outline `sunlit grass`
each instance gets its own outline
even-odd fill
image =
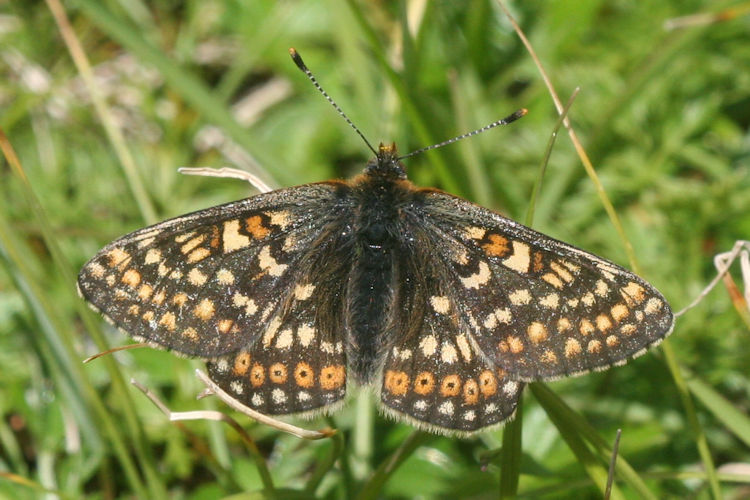
[[[373,143],[395,141],[404,153],[482,126],[524,106],[531,111],[521,121],[408,160],[410,178],[418,184],[444,188],[523,221],[557,115],[533,62],[496,4],[488,1],[377,4],[368,2],[188,2],[177,9],[171,4],[104,3],[80,0],[66,12],[93,70],[93,81],[134,162],[130,174],[92,103],[91,92],[72,60],[46,4],[12,1],[0,19],[0,125],[20,157],[20,168],[3,162],[0,213],[0,462],[0,496],[35,499],[44,489],[77,497],[207,498],[264,488],[252,458],[234,432],[216,423],[171,423],[139,393],[122,382],[134,377],[158,393],[173,410],[225,409],[210,398],[194,401],[202,386],[191,374],[201,364],[149,349],[122,352],[82,367],[84,357],[128,340],[89,312],[75,294],[74,277],[79,267],[105,243],[150,221],[184,213],[252,194],[245,182],[178,175],[180,166],[241,166],[279,187],[358,174],[370,152],[288,59],[287,48],[296,47],[324,86]],[[690,301],[713,276],[712,256],[750,234],[750,204],[747,18],[665,32],[663,22],[671,17],[721,10],[712,4],[685,11],[680,2],[617,4],[585,2],[520,3],[510,5],[564,100],[579,86],[581,90],[568,114],[620,219],[643,276],[661,290],[677,310]],[[688,476],[702,465],[695,429],[659,350],[617,369],[536,387],[524,395],[521,454],[513,453],[511,467],[520,470],[518,493],[559,498],[598,497],[616,429],[623,429],[614,498],[711,496],[705,476]],[[465,440],[415,435],[410,427],[376,416],[366,429],[369,400],[352,403],[329,421],[297,422],[314,429],[335,424],[344,440],[309,443],[239,418],[264,454],[276,488],[328,498],[416,497],[499,497],[502,430]],[[743,488],[722,466],[750,461],[747,330],[721,287],[679,321],[669,343],[689,389],[726,497]],[[626,265],[629,257],[566,133],[559,133],[535,202],[534,228]]]

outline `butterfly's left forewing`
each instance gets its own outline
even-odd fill
[[[135,338],[141,338],[161,347],[204,358],[214,358],[246,348],[262,336],[272,318],[279,316],[292,300],[295,288],[307,276],[305,258],[311,245],[323,237],[331,227],[346,223],[348,208],[341,183],[319,183],[268,193],[183,216],[134,232],[115,241],[102,250],[82,268],[78,281],[79,289],[84,298],[114,324]]]
[[[424,203],[417,217],[441,260],[449,263],[451,271],[446,276],[462,317],[471,325],[470,335],[485,356],[515,378],[522,380],[551,379],[604,368],[621,363],[642,353],[670,333],[673,325],[672,311],[664,298],[656,289],[636,275],[611,262],[532,230],[489,210],[448,194],[433,190],[423,190]]]

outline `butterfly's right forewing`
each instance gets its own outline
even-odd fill
[[[130,335],[168,349],[205,358],[215,358],[253,345],[267,329],[271,320],[280,316],[294,301],[295,290],[308,277],[310,248],[334,227],[346,223],[351,208],[347,206],[346,187],[340,182],[314,184],[268,193],[183,216],[134,232],[109,244],[82,268],[78,281],[81,294],[110,321]]]

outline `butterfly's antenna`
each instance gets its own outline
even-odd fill
[[[378,153],[368,141],[363,134],[336,103],[320,85],[315,77],[307,67],[298,53],[295,48],[290,48],[289,52],[293,60],[299,69],[303,71],[316,88],[336,110],[364,141],[371,151],[376,155],[378,155]]]
[[[397,159],[399,161],[412,156],[456,142],[460,140],[480,133],[498,126],[508,124],[524,116],[528,111],[522,108],[516,111],[510,115],[502,119],[475,130],[458,136],[434,145],[422,148],[402,156]]]

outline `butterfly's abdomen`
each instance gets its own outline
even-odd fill
[[[356,254],[349,280],[347,294],[348,337],[347,356],[351,373],[359,383],[369,383],[377,369],[379,356],[387,347],[387,333],[394,309],[392,305],[398,276],[397,266],[400,240],[399,211],[408,191],[397,183],[380,180],[368,179],[369,188],[359,191],[359,200],[355,228],[355,240]]]

